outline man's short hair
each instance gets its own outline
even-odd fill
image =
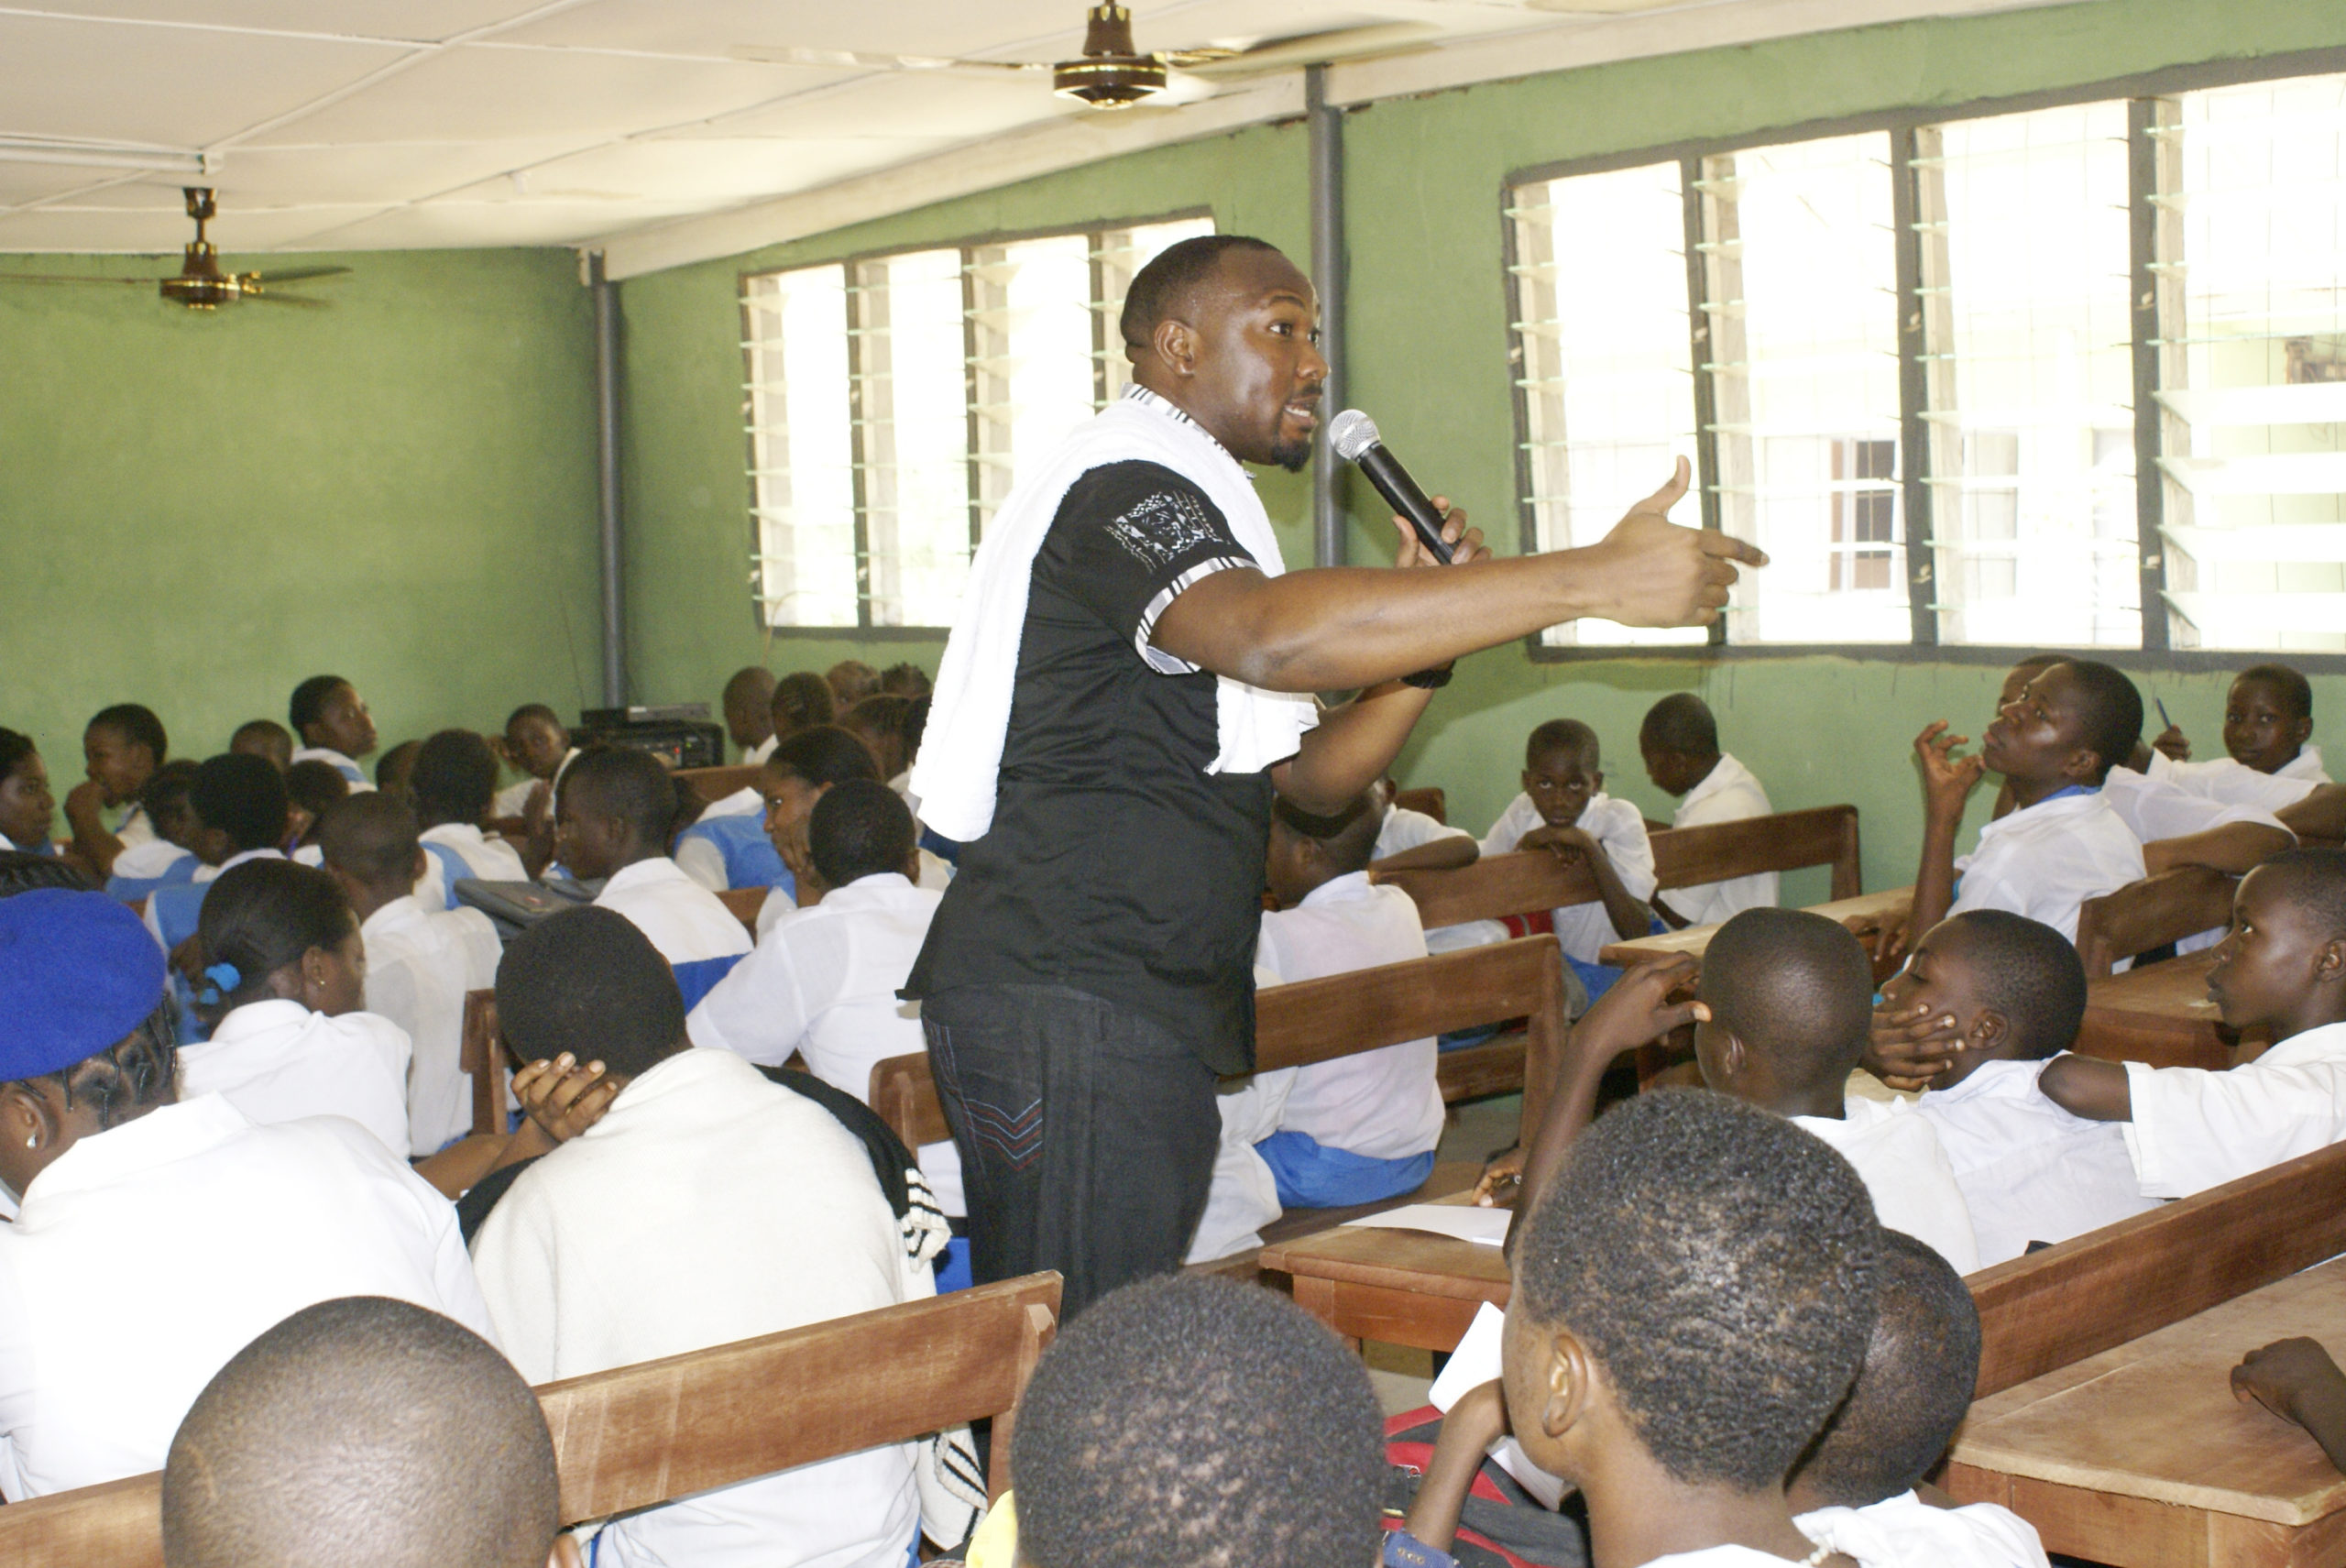
[[[1214,280],[1226,255],[1236,250],[1277,253],[1278,247],[1257,237],[1230,234],[1214,234],[1189,237],[1167,247],[1137,272],[1127,291],[1120,320],[1120,333],[1128,349],[1147,346],[1157,325],[1166,319],[1179,317],[1200,288]]]
[[[2346,938],[2346,850],[2320,847],[2302,847],[2282,851],[2260,865],[2260,885],[2269,886],[2275,881],[2282,881],[2281,896],[2286,904],[2300,911],[2330,939]]]
[[[1530,732],[1526,744],[1526,768],[1536,768],[1541,759],[1557,752],[1570,752],[1580,758],[1592,772],[1601,766],[1601,747],[1595,729],[1582,721],[1569,718],[1544,721]]]
[[[335,689],[351,685],[347,679],[335,674],[318,674],[305,679],[295,687],[289,701],[289,723],[295,737],[306,738],[306,728],[322,720],[324,707]]]
[[[2087,978],[2075,946],[2055,928],[2010,911],[1978,908],[1951,916],[1947,924],[1960,926],[1968,949],[1968,969],[1975,995],[2003,1016],[2015,1039],[2017,1059],[2042,1060],[2067,1048],[2077,1038],[2087,1003]]]
[[[267,759],[243,752],[226,752],[207,759],[199,765],[188,793],[189,805],[204,825],[225,833],[237,851],[280,847],[288,831],[289,798],[284,775]]]
[[[509,730],[515,725],[528,719],[540,719],[558,729],[563,729],[560,718],[553,707],[543,703],[530,703],[520,706],[509,715],[504,727]]]
[[[559,1482],[552,1441],[537,1397],[496,1348],[455,1321],[409,1303],[369,1296],[326,1300],[290,1316],[245,1347],[213,1377],[179,1425],[160,1483],[163,1555],[167,1568],[303,1568],[356,1555],[378,1568],[542,1568],[560,1525]]]
[[[85,729],[111,729],[132,743],[147,747],[154,764],[159,767],[167,759],[169,746],[167,734],[160,719],[152,710],[139,704],[127,703],[110,706],[99,711],[85,726]]]
[[[486,739],[469,730],[452,729],[436,732],[423,741],[409,772],[409,791],[420,817],[430,816],[437,821],[478,825],[494,798],[499,773],[498,759]]]
[[[769,705],[776,678],[763,664],[740,668],[726,682],[721,696],[722,705],[729,708],[738,700],[749,701],[762,708]]]
[[[1908,1234],[1883,1230],[1878,1311],[1864,1363],[1849,1392],[1797,1472],[1825,1506],[1865,1508],[1913,1488],[1942,1457],[1971,1403],[1981,1350],[1981,1328],[1977,1308],[1960,1276],[1937,1252]]]
[[[2105,663],[2089,660],[2067,660],[2082,696],[2079,712],[2082,742],[2095,751],[2101,764],[2095,780],[2104,778],[2110,767],[2124,764],[2141,740],[2144,711],[2139,691],[2124,673]]]
[[[1339,875],[1365,870],[1375,856],[1376,844],[1383,826],[1383,813],[1373,808],[1377,798],[1374,792],[1363,792],[1332,816],[1310,814],[1281,796],[1274,800],[1273,816],[1288,830],[1317,844]]]
[[[321,816],[335,803],[347,797],[350,792],[349,782],[334,764],[313,758],[290,765],[284,775],[289,803],[299,806],[314,818]]]
[[[808,851],[820,876],[833,888],[843,887],[866,876],[903,872],[914,855],[917,841],[913,815],[901,798],[886,785],[869,780],[848,780],[830,788],[816,805],[807,823]]]
[[[1654,704],[1645,716],[1640,728],[1640,740],[1645,746],[1694,757],[1716,755],[1719,750],[1716,718],[1705,701],[1693,692],[1672,693]]]
[[[269,757],[280,770],[290,765],[291,754],[295,746],[295,738],[285,728],[272,719],[259,718],[242,723],[231,735],[231,750],[236,750],[257,743],[266,749]]]
[[[1878,1307],[1880,1233],[1868,1190],[1840,1154],[1785,1119],[1723,1094],[1665,1089],[1627,1101],[1595,1121],[1537,1203],[1518,1243],[1514,1306],[1538,1325],[1569,1327],[1600,1365],[1624,1414],[1654,1460],[1682,1482],[1750,1490],[1780,1484],[1849,1387],[1865,1354]]]
[[[1777,1079],[1789,1085],[1839,1084],[1858,1063],[1869,1036],[1874,984],[1870,961],[1860,941],[1838,922],[1809,911],[1760,907],[1743,911],[1724,923],[1705,950],[1697,992],[1716,1020],[1756,1051],[1764,1052]]]
[[[388,886],[412,881],[420,840],[418,819],[412,808],[390,795],[378,791],[362,793],[337,803],[321,817],[318,839],[325,863],[370,886]]]
[[[795,672],[783,677],[776,683],[769,709],[776,721],[777,731],[832,724],[840,709],[832,687],[824,678],[810,672]]]
[[[1281,1568],[1361,1568],[1376,1561],[1384,1463],[1380,1412],[1361,1363],[1289,1299],[1266,1289],[1210,1277],[1170,1276],[1128,1286],[1102,1297],[1065,1327],[1041,1360],[1021,1402],[1013,1444],[1021,1562],[1028,1568],[1071,1568],[1089,1563],[1147,1564],[1159,1568],[1253,1563]]]
[[[2233,685],[2253,681],[2271,685],[2296,718],[2311,718],[2313,698],[2309,681],[2302,673],[2291,666],[2275,663],[2265,663],[2243,668],[2234,678]]]
[[[831,786],[854,779],[880,782],[877,760],[861,738],[837,725],[823,724],[794,732],[780,740],[763,765],[787,776],[794,776],[817,787]]]
[[[685,1012],[673,969],[633,922],[608,909],[585,905],[547,917],[505,944],[495,981],[499,1029],[509,1047],[527,1061],[543,1060],[568,1050],[581,1062],[599,1058],[613,1074],[637,1077],[685,1043]]]
[[[625,747],[600,747],[582,753],[563,776],[563,796],[574,803],[574,810],[612,817],[631,828],[641,842],[664,854],[678,806],[675,784],[667,769],[651,753]]]

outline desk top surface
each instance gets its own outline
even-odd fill
[[[1891,921],[1903,916],[1912,905],[1913,889],[1909,886],[1807,906],[1808,911],[1833,918],[1861,936],[1870,936]],[[1660,960],[1683,952],[1699,957],[1720,927],[1714,923],[1606,945],[1599,952],[1600,962],[1620,967]]]
[[[2213,961],[2213,948],[2088,981],[2088,1007],[2129,1012],[2152,1013],[2213,1024],[2219,1022],[2217,1006],[2207,992],[2207,977]]]
[[[1261,1267],[1299,1276],[1413,1291],[1420,1294],[1488,1300],[1503,1305],[1507,1299],[1510,1272],[1499,1248],[1424,1232],[1379,1227],[1339,1226],[1286,1243],[1266,1245],[1260,1255]],[[1471,1191],[1433,1200],[1443,1204],[1471,1201]]]
[[[2346,1257],[2282,1280],[2143,1337],[1991,1396],[1974,1404],[1951,1454],[1957,1462],[1991,1472],[2293,1526],[2306,1526],[2346,1508],[2346,1482],[2308,1434],[2257,1406],[2234,1399],[2229,1373],[2245,1353],[2279,1338],[2306,1334],[2346,1353]]]

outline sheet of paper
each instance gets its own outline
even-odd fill
[[[1411,1204],[1347,1222],[1348,1226],[1418,1230],[1496,1247],[1505,1240],[1511,1212],[1503,1209],[1448,1204]]]
[[[1479,1385],[1497,1379],[1501,1375],[1505,1315],[1499,1308],[1485,1302],[1429,1392],[1430,1402],[1446,1413],[1462,1396]],[[1487,1453],[1528,1491],[1551,1511],[1559,1507],[1566,1489],[1564,1481],[1533,1465],[1511,1436],[1493,1444]]]

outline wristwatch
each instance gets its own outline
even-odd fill
[[[1457,1568],[1456,1560],[1450,1554],[1426,1545],[1402,1528],[1386,1531],[1381,1560],[1384,1568]]]
[[[1400,677],[1404,684],[1422,689],[1432,690],[1446,686],[1453,679],[1453,666],[1450,663],[1445,663]]]

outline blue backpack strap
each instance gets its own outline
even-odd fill
[[[452,911],[459,906],[455,885],[459,879],[473,879],[477,875],[467,862],[451,847],[434,842],[424,842],[420,845],[439,862],[443,871],[444,908]]]
[[[672,965],[685,1009],[688,1014],[747,954],[737,954]]]

